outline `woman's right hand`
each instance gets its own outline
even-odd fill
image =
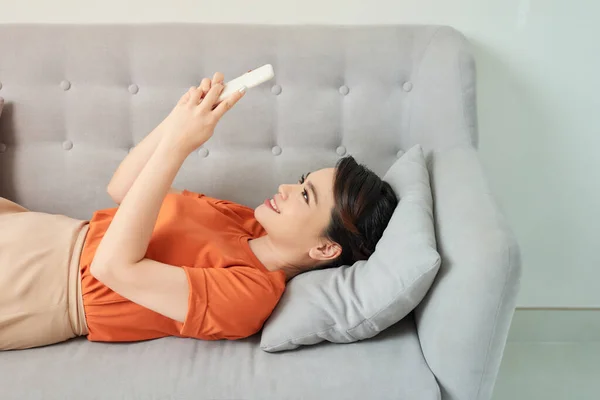
[[[203,100],[210,90],[212,86],[219,84],[224,84],[224,77],[222,73],[217,72],[213,75],[212,79],[206,78],[203,79],[198,87],[192,87],[180,98],[179,102],[183,101],[187,101],[192,94],[197,90],[200,100]]]
[[[235,93],[218,105],[215,104],[224,87],[223,82],[223,74],[215,73],[212,80],[205,78],[198,87],[192,87],[180,99],[169,115],[160,125],[164,135],[163,140],[167,140],[188,152],[192,152],[203,144],[211,137],[220,118],[244,95],[245,91]]]

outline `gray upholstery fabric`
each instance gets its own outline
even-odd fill
[[[82,339],[34,350],[0,353],[0,392],[2,400],[42,399],[47,400],[80,399],[242,399],[247,400],[316,399],[377,399],[388,400],[407,399],[430,400],[439,399],[439,389],[422,356],[413,321],[409,318],[369,341],[345,345],[327,343],[296,351],[273,355],[260,350],[258,336],[239,341],[210,342],[173,338],[130,344],[115,344],[89,343]]]
[[[174,184],[253,206],[259,204],[283,182],[295,182],[301,173],[325,166],[333,166],[340,154],[352,154],[382,176],[401,150],[420,143],[426,151],[469,141],[473,132],[461,126],[442,134],[438,127],[457,127],[455,120],[463,121],[463,103],[451,100],[474,84],[469,70],[463,79],[456,70],[455,52],[466,53],[462,37],[450,28],[401,26],[379,27],[284,27],[203,25],[127,26],[42,26],[12,25],[0,27],[1,94],[10,106],[0,124],[7,150],[0,161],[3,173],[0,190],[3,195],[35,210],[67,213],[76,218],[89,218],[93,210],[112,205],[104,187],[130,147],[140,141],[165,116],[186,88],[219,69],[232,78],[251,68],[272,62],[277,78],[253,90],[220,125],[214,137],[205,146],[209,156],[190,157]],[[43,160],[44,175],[32,160]]]
[[[487,185],[475,149],[467,147],[431,154],[430,165],[435,202],[436,228],[439,249],[443,262],[435,284],[416,312],[419,337],[428,364],[438,379],[445,399],[487,399],[491,397],[494,381],[499,368],[505,343],[515,306],[521,272],[519,250],[511,233],[497,207]]]
[[[428,171],[421,147],[417,145],[408,151],[390,167],[382,179],[390,184],[400,199],[399,203],[373,255],[366,261],[358,261],[354,265],[302,274],[290,281],[281,300],[264,327],[261,339],[261,347],[268,352],[294,349],[301,345],[311,345],[325,340],[337,343],[348,343],[371,338],[409,314],[423,298],[432,284],[440,264],[440,257],[436,250],[432,199]]]
[[[498,277],[514,276],[520,270],[518,260],[507,258],[506,243],[513,243],[483,185],[479,163],[473,160],[456,168],[453,147],[463,146],[467,155],[476,144],[475,71],[466,40],[452,28],[429,26],[245,26],[178,24],[173,25],[89,26],[0,25],[0,94],[6,102],[0,124],[0,195],[38,211],[61,213],[87,219],[95,209],[113,206],[105,189],[112,174],[131,146],[140,141],[168,112],[178,97],[192,84],[220,69],[229,78],[262,64],[273,63],[277,79],[252,90],[226,118],[203,150],[188,158],[174,185],[254,206],[272,194],[280,183],[295,182],[302,172],[333,165],[340,155],[349,153],[381,175],[395,162],[397,151],[421,144],[431,164],[438,246],[442,256],[442,270],[418,314],[420,344],[412,327],[389,329],[373,339],[348,345],[320,345],[274,355],[260,351],[257,337],[241,342],[197,342],[166,339],[130,345],[92,344],[81,340],[47,348],[0,354],[0,386],[3,398],[90,398],[107,394],[106,398],[155,398],[161,387],[182,392],[178,398],[301,398],[388,398],[419,399],[436,398],[438,390],[420,352],[421,346],[446,399],[488,399],[496,376],[515,297],[515,280],[506,278],[503,292],[498,290]]]

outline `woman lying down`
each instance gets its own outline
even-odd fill
[[[222,116],[244,96],[244,88],[214,107],[223,87],[223,75],[218,73],[183,95],[167,118],[136,147],[120,165],[108,187],[108,191],[119,207],[96,211],[89,222],[31,211],[0,197],[0,350],[21,349],[47,345],[86,334],[90,341],[122,342],[174,336],[211,340],[244,338],[259,331],[284,292],[287,281],[298,274],[318,268],[346,265],[368,258],[373,252],[397,204],[392,188],[371,171],[350,157],[339,160],[335,168],[322,169],[303,176],[297,184],[282,184],[273,198],[254,209],[188,191],[179,192],[170,187],[187,156],[208,140]]]

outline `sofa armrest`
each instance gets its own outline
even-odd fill
[[[461,147],[430,154],[429,163],[434,201],[437,243],[442,260],[440,271],[432,288],[415,312],[417,328],[424,355],[440,386],[443,399],[470,400],[490,399],[501,361],[517,299],[521,269],[519,248],[488,187],[476,150],[471,147]]]

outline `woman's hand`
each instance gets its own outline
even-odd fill
[[[215,107],[215,103],[223,89],[223,74],[217,72],[213,77],[212,81],[207,78],[203,79],[200,86],[190,88],[187,93],[183,95],[169,115],[161,124],[161,129],[164,133],[163,139],[178,147],[188,154],[195,150],[212,137],[215,128],[221,117],[237,103],[245,93],[245,88],[235,93]]]

